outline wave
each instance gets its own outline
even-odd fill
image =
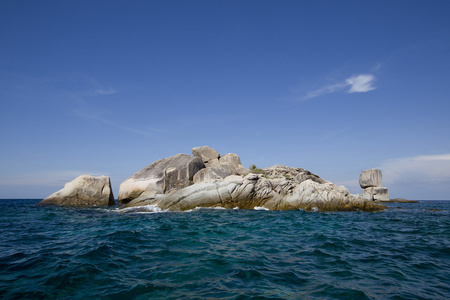
[[[126,208],[119,208],[118,207],[117,212],[122,213],[160,213],[169,211],[167,210],[163,210],[156,205],[147,205],[143,206],[139,206]]]
[[[261,206],[256,206],[252,209],[256,210],[260,210],[269,211],[269,209],[263,206],[259,207]]]

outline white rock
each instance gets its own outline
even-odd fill
[[[142,169],[133,175],[121,184],[120,187],[118,199],[120,203],[126,203],[138,197],[145,192],[146,195],[159,194],[167,194],[188,186],[193,184],[193,178],[196,173],[205,167],[204,163],[198,158],[183,154],[179,154],[174,156],[157,161]]]
[[[389,201],[390,199],[389,195],[389,191],[387,188],[383,187],[370,187],[363,190],[363,192],[362,197],[367,200],[374,201],[376,200],[381,201]]]
[[[370,187],[381,187],[382,185],[382,174],[380,170],[378,169],[369,169],[361,172],[359,179],[360,186],[364,189]]]
[[[142,205],[156,205],[163,210],[188,210],[197,207],[222,207],[232,209],[236,207],[243,209],[253,209],[257,207],[264,207],[270,210],[307,209],[311,210],[314,206],[322,210],[350,210],[354,207],[363,209],[369,207],[372,202],[363,199],[359,196],[351,195],[346,188],[328,182],[320,183],[310,179],[305,180],[299,183],[294,180],[283,177],[269,178],[256,174],[250,174],[244,177],[235,175],[229,176],[222,180],[211,182],[200,182],[177,191],[169,195],[154,196],[147,199],[135,199],[125,206],[130,207]],[[376,204],[372,204],[371,208],[376,207]]]
[[[114,198],[109,177],[105,176],[94,177],[89,175],[81,175],[72,181],[65,184],[64,188],[54,193],[37,204],[40,205],[50,205],[73,206],[110,206],[115,204]]]
[[[222,168],[213,168],[210,167],[202,169],[195,174],[193,178],[194,183],[207,182],[219,180],[221,180],[228,176],[232,175],[231,174],[230,172]]]
[[[200,147],[196,147],[192,149],[192,153],[194,156],[199,158],[206,164],[213,160],[217,159],[218,160],[220,156],[218,152],[210,147],[208,146],[204,146]]]

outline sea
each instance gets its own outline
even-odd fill
[[[196,209],[185,212],[163,212],[151,207],[135,210],[120,210],[118,206],[107,208],[76,208],[35,206],[42,199],[2,199],[0,205],[0,299],[450,299],[450,201],[421,201],[417,203],[389,203],[386,211],[374,213],[362,212],[308,212],[300,210],[282,211],[223,209]]]

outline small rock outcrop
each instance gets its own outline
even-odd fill
[[[56,192],[39,202],[38,205],[49,205],[72,206],[111,206],[115,204],[114,198],[109,177],[105,176],[94,177],[89,175],[81,175],[72,181],[65,184],[64,188]]]
[[[369,169],[367,170],[363,170],[360,175],[359,180],[360,185],[363,190],[362,197],[367,200],[372,201],[390,201],[389,194],[389,190],[382,186],[382,175],[381,170],[377,169]]]
[[[149,196],[156,194],[168,194],[191,185],[194,183],[193,179],[195,174],[206,166],[200,158],[184,154],[179,154],[168,158],[162,159],[155,162],[142,169],[123,182],[120,186],[118,199],[119,203],[125,204],[134,199],[144,195]]]

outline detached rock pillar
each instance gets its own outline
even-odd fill
[[[362,194],[363,198],[368,200],[375,201],[375,200],[382,201],[388,201],[390,200],[388,188],[382,187],[382,172],[378,169],[369,169],[361,172],[359,179],[360,186],[364,189]]]

